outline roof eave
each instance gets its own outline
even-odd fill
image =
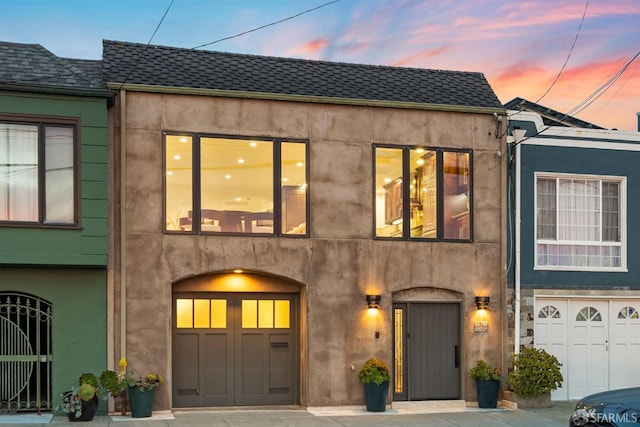
[[[60,95],[80,96],[89,97],[112,98],[114,94],[112,90],[99,88],[82,88],[72,87],[54,86],[22,84],[14,84],[0,83],[0,90],[9,91],[53,94]]]
[[[506,112],[505,108],[474,106],[465,106],[446,104],[434,104],[411,102],[377,100],[353,98],[344,98],[276,93],[242,91],[181,87],[109,82],[106,87],[113,90],[127,90],[135,92],[148,92],[202,96],[270,100],[313,103],[328,104],[361,106],[443,111],[489,114],[497,113],[502,115]]]

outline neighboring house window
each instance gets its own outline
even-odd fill
[[[472,241],[472,152],[468,150],[449,150],[437,148],[374,146],[375,169],[374,198],[375,226],[375,238],[421,239],[463,241]]]
[[[0,121],[0,221],[16,225],[57,225],[68,226],[77,224],[76,212],[75,165],[75,125],[49,123],[5,122]]]
[[[625,180],[620,177],[601,177],[574,175],[551,176],[544,174],[536,174],[536,264],[537,268],[573,270],[612,270],[624,268],[624,208]]]
[[[197,134],[174,134],[166,133],[164,137],[165,153],[165,230],[171,232],[270,235],[307,236],[308,206],[307,182],[308,168],[308,148],[305,142],[276,139],[268,139],[228,136],[209,136]]]

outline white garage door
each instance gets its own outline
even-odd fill
[[[535,345],[556,356],[563,365],[562,372],[564,378],[563,387],[552,393],[552,399],[556,400],[579,399],[589,394],[605,390],[635,386],[640,385],[640,300],[620,299],[536,298],[534,311],[535,315]]]

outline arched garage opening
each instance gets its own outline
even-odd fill
[[[186,279],[173,284],[172,333],[172,370],[173,386],[172,393],[173,407],[194,407],[296,405],[301,402],[301,350],[305,345],[300,339],[305,319],[302,307],[306,306],[304,288],[299,283],[283,278],[253,272],[237,271],[214,274]]]

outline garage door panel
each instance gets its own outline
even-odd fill
[[[199,371],[197,368],[199,364],[198,350],[199,346],[199,335],[195,334],[181,333],[176,336],[174,344],[183,350],[174,354],[174,359],[177,359],[174,370],[173,381],[179,395],[183,395],[188,394],[193,395],[197,394],[199,378]]]
[[[205,392],[207,396],[223,396],[228,394],[230,390],[230,383],[233,373],[228,359],[229,343],[229,339],[227,334],[206,334],[204,342],[204,356],[207,361],[205,365],[205,376],[204,380],[205,386]]]

